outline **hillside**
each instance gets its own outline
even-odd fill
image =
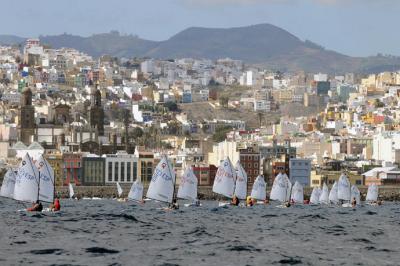
[[[225,29],[192,27],[182,31],[167,40],[159,42],[147,40],[131,35],[121,35],[116,31],[84,37],[65,34],[53,36],[40,36],[41,42],[54,48],[69,47],[77,49],[96,57],[106,54],[121,57],[149,57],[162,59],[181,58],[185,57],[214,59],[227,57],[242,60],[247,63],[261,66],[278,70],[289,71],[304,70],[310,72],[320,72],[336,73],[353,72],[368,73],[389,70],[395,70],[400,69],[400,57],[394,57],[378,56],[362,58],[349,56],[325,49],[320,46],[309,41],[303,41],[285,30],[270,24],[261,24],[244,27],[229,28]],[[22,44],[25,39],[16,36],[0,35],[0,44]]]

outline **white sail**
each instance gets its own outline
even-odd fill
[[[6,173],[3,179],[3,181],[0,192],[0,196],[9,198],[13,198],[14,190],[16,181],[16,177],[14,171],[11,169],[9,169]]]
[[[18,170],[16,177],[16,181],[14,191],[14,196],[13,196],[15,200],[31,202],[35,202],[38,200],[39,188],[39,172],[32,160],[28,154],[26,154],[23,159]]]
[[[138,180],[136,180],[132,185],[130,191],[128,195],[128,199],[136,201],[142,201],[143,199],[143,184]]]
[[[197,190],[198,180],[191,167],[188,167],[185,171],[181,178],[180,184],[178,190],[177,197],[183,199],[193,200],[197,199]]]
[[[371,201],[369,202],[377,201],[378,199],[378,186],[376,184],[372,184],[368,186],[368,189],[366,197],[366,201]]]
[[[123,193],[123,190],[120,184],[119,183],[118,181],[116,184],[117,187],[118,197],[121,197]]]
[[[275,200],[283,202],[287,201],[288,190],[289,190],[290,190],[287,176],[280,173],[275,177],[271,191],[270,196],[271,201],[272,200]],[[289,191],[289,195],[290,193],[290,191]]]
[[[304,194],[303,187],[300,183],[296,181],[292,188],[291,200],[295,203],[301,203],[301,205],[304,201]]]
[[[339,179],[338,182],[338,199],[341,200],[350,201],[351,191],[351,186],[349,180],[345,174],[342,174]]]
[[[218,168],[215,178],[213,186],[213,192],[222,195],[226,197],[231,198],[233,197],[235,184],[236,180],[236,173],[229,158],[227,156],[225,160],[221,162],[220,166]]]
[[[356,201],[356,204],[359,205],[360,203],[360,192],[358,188],[354,185],[352,185],[351,188],[351,199],[352,201],[355,197]]]
[[[239,161],[238,161],[236,165],[236,173],[237,175],[235,189],[234,193],[238,198],[243,200],[246,199],[247,195],[247,182],[248,178],[246,173]]]
[[[74,191],[73,187],[71,183],[69,183],[69,197],[72,199],[74,195]]]
[[[322,191],[320,196],[319,201],[322,204],[329,204],[329,191],[328,187],[325,182],[323,185]]]
[[[252,188],[251,194],[251,198],[264,201],[266,198],[266,184],[263,176],[258,176],[255,181]]]
[[[156,167],[153,174],[147,193],[147,198],[170,203],[172,202],[173,198],[175,183],[175,172],[166,155],[163,155],[160,161]]]
[[[54,193],[55,195],[54,186],[55,182],[54,171],[50,165],[47,161],[43,156],[40,156],[37,162],[36,162],[38,170],[39,170],[40,178],[39,199],[40,201],[49,202],[54,202]]]
[[[332,203],[337,204],[338,202],[338,185],[336,181],[335,181],[333,185],[329,194],[329,201]]]
[[[312,193],[310,199],[310,203],[313,204],[318,204],[320,203],[319,200],[321,193],[322,193],[320,188],[318,187],[314,187],[312,191]]]

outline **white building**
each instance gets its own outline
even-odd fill
[[[319,73],[315,75],[314,76],[314,81],[320,82],[324,82],[328,81],[328,75],[326,74]]]
[[[137,169],[138,163],[138,157],[133,154],[119,153],[115,154],[103,155],[105,158],[105,183],[108,184],[117,182],[124,183],[131,183],[135,181],[138,177],[138,173]]]
[[[271,101],[267,100],[260,100],[254,99],[254,111],[258,111],[267,112],[271,111]]]
[[[383,162],[387,162],[396,163],[400,162],[400,132],[389,131],[387,132],[379,133],[374,136],[373,141],[373,150],[372,159]]]
[[[289,167],[290,175],[289,177],[292,184],[297,181],[304,186],[309,186],[310,184],[311,165],[311,161],[307,159],[292,158],[289,162]]]
[[[253,72],[251,71],[247,71],[246,76],[246,85],[248,86],[252,86],[253,84]]]

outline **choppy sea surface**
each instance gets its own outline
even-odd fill
[[[210,201],[204,202],[202,207],[186,209],[181,201],[181,208],[176,211],[166,211],[158,209],[166,205],[150,201],[141,206],[131,202],[123,203],[113,200],[83,200],[79,201],[61,200],[62,211],[56,214],[50,213],[35,214],[16,211],[23,208],[22,204],[8,199],[0,198],[0,265],[193,265],[400,265],[400,203],[385,203],[382,207],[362,206],[355,209],[349,208],[318,206],[296,206],[289,208],[278,208],[274,206],[236,207],[217,207],[218,203]]]

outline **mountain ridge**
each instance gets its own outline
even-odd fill
[[[154,41],[143,39],[134,35],[122,35],[115,31],[97,34],[86,37],[68,34],[40,36],[41,42],[54,48],[71,47],[96,57],[106,54],[119,57],[147,57],[161,59],[181,58],[185,57],[215,59],[228,57],[234,59],[242,60],[247,63],[283,71],[292,71],[303,70],[309,72],[343,73],[348,72],[368,73],[370,72],[400,69],[400,57],[377,56],[363,57],[354,57],[329,50],[309,40],[304,41],[287,31],[271,24],[266,23],[241,27],[221,28],[191,27],[179,32],[168,39],[163,41]],[[0,44],[22,44],[26,38],[10,35],[0,35]]]

